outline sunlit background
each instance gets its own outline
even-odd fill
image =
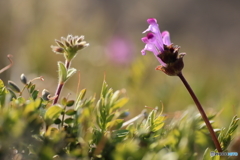
[[[88,96],[99,94],[105,73],[108,84],[114,89],[126,89],[125,95],[131,99],[125,108],[131,111],[130,117],[136,115],[148,106],[148,110],[157,106],[164,106],[164,112],[174,115],[175,111],[181,111],[194,104],[178,77],[170,77],[154,69],[159,63],[151,53],[143,57],[140,52],[144,45],[140,39],[145,35],[141,33],[148,27],[146,20],[153,17],[157,19],[161,30],[168,30],[171,35],[172,43],[182,46],[180,51],[188,53],[184,58],[185,66],[183,73],[203,105],[209,112],[218,113],[218,120],[222,120],[222,126],[228,123],[232,116],[239,113],[239,97],[240,83],[239,62],[240,54],[239,50],[240,42],[240,1],[199,1],[185,0],[181,1],[171,0],[123,0],[119,1],[105,0],[62,0],[40,1],[26,0],[22,1],[14,0],[0,1],[0,69],[8,64],[7,55],[12,53],[14,64],[12,68],[0,74],[0,78],[6,82],[12,80],[21,85],[19,78],[22,72],[30,79],[40,76],[44,76],[45,82],[37,82],[40,91],[45,88],[54,94],[57,84],[57,61],[64,61],[63,57],[52,52],[50,46],[55,44],[54,40],[69,35],[84,35],[86,40],[91,45],[80,52],[73,62],[71,66],[77,68],[80,74],[80,89],[87,88]],[[62,96],[66,96],[70,93],[74,99],[79,79],[77,73],[65,86]]]

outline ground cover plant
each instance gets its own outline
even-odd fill
[[[61,40],[56,40],[56,46],[50,46],[55,53],[63,55],[65,62],[57,62],[58,70],[58,82],[55,94],[51,93],[46,89],[39,91],[38,86],[34,83],[40,80],[44,81],[43,77],[39,77],[29,80],[27,75],[19,74],[19,82],[14,82],[10,80],[5,84],[0,79],[0,159],[27,160],[34,160],[38,159],[43,160],[54,159],[58,160],[65,159],[73,160],[77,159],[84,160],[95,160],[99,159],[108,160],[150,160],[169,159],[174,160],[215,159],[213,160],[236,158],[227,156],[211,156],[210,152],[225,152],[229,151],[229,145],[238,126],[239,117],[233,116],[231,123],[227,126],[215,126],[214,121],[217,112],[212,114],[207,115],[190,86],[184,77],[182,72],[184,65],[183,58],[186,53],[179,53],[180,47],[172,44],[170,40],[170,35],[168,31],[160,32],[156,19],[151,18],[147,20],[149,27],[144,33],[148,32],[146,36],[141,39],[146,44],[142,52],[143,55],[147,51],[153,52],[161,65],[155,69],[162,71],[169,76],[178,76],[183,83],[195,102],[197,107],[190,107],[181,114],[171,117],[164,113],[164,105],[154,108],[148,107],[136,116],[129,118],[129,110],[123,106],[128,102],[128,98],[124,94],[124,89],[113,90],[108,84],[104,75],[102,86],[100,91],[96,91],[97,95],[86,97],[87,89],[83,89],[76,93],[76,99],[71,99],[67,96],[61,96],[64,85],[78,70],[71,67],[71,63],[77,55],[80,50],[84,55],[84,48],[90,46],[85,40],[84,36],[76,36],[68,35],[66,38],[62,37]],[[0,72],[7,72],[8,67],[14,67],[11,56],[9,56],[10,64],[1,70]],[[19,87],[19,83],[23,83],[23,87]]]

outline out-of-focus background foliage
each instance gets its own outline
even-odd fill
[[[228,123],[234,114],[239,114],[240,66],[239,60],[240,56],[239,48],[240,44],[240,1],[199,1],[185,0],[181,1],[171,0],[130,0],[115,1],[109,0],[62,0],[40,1],[26,0],[22,1],[14,0],[0,1],[0,69],[9,63],[6,58],[7,54],[12,54],[14,63],[13,67],[0,75],[5,83],[10,79],[18,83],[21,72],[28,77],[44,76],[45,81],[37,84],[54,94],[57,84],[57,61],[63,61],[63,57],[52,52],[50,46],[55,44],[54,39],[59,39],[69,34],[78,35],[85,35],[85,39],[91,45],[79,53],[71,65],[80,71],[81,83],[79,88],[87,88],[89,96],[99,91],[105,73],[108,84],[115,89],[126,88],[126,95],[131,99],[126,107],[131,111],[131,116],[136,115],[147,106],[152,107],[164,105],[164,112],[174,115],[175,111],[183,110],[193,103],[181,82],[177,77],[170,77],[153,69],[158,65],[158,61],[150,53],[145,56],[141,56],[141,50],[144,46],[140,39],[144,36],[142,32],[148,27],[146,20],[153,17],[157,19],[162,31],[167,29],[171,34],[172,43],[182,46],[180,51],[188,53],[184,58],[185,66],[183,72],[205,108],[218,112],[223,125]],[[78,80],[77,74],[68,81],[62,94],[66,96],[70,92],[75,97]]]

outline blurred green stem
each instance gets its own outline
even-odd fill
[[[65,105],[64,108],[64,109],[62,113],[64,113],[62,115],[61,126],[59,127],[63,128],[64,124],[65,115],[66,107]]]
[[[186,80],[182,73],[180,72],[178,75],[179,79],[180,78],[187,89],[189,93],[194,101],[203,119],[204,120],[207,127],[209,131],[216,148],[217,148],[218,152],[222,152],[222,149],[218,140],[212,126],[209,121],[204,110],[195,94]]]
[[[66,82],[59,82],[59,83],[56,90],[55,95],[56,96],[57,96],[53,101],[53,105],[57,103],[61,92],[63,87],[65,83]],[[71,67],[70,66],[71,62],[67,60],[65,62],[65,66],[67,70]]]

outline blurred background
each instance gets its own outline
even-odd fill
[[[39,1],[26,0],[22,1],[14,0],[7,1],[0,1],[0,69],[9,64],[6,56],[12,53],[14,65],[8,70],[0,74],[0,78],[6,82],[12,80],[21,85],[19,78],[23,72],[30,79],[40,76],[44,76],[45,82],[37,82],[40,91],[45,88],[54,94],[57,84],[57,61],[64,61],[63,57],[52,52],[50,46],[55,44],[54,40],[69,35],[83,35],[90,46],[80,52],[71,65],[80,71],[80,88],[87,88],[88,96],[95,94],[99,95],[104,74],[108,83],[114,90],[121,89],[126,89],[125,95],[131,99],[125,108],[130,110],[132,116],[136,115],[147,107],[164,106],[164,112],[174,115],[176,111],[182,111],[194,103],[178,77],[170,77],[154,69],[159,63],[151,53],[143,57],[140,52],[144,45],[141,41],[142,33],[148,26],[146,19],[151,18],[157,18],[161,31],[168,30],[171,34],[171,42],[181,46],[181,52],[188,53],[184,58],[185,66],[183,73],[203,105],[209,112],[218,113],[219,119],[222,126],[226,125],[234,114],[240,114],[239,103],[240,78],[239,69],[240,65],[239,61],[240,55],[239,51],[240,41],[240,1],[199,1],[184,0],[180,1],[172,0],[130,0],[115,1],[109,0],[73,0],[69,1],[63,0]],[[69,92],[74,99],[79,78],[77,73],[65,86],[62,96],[67,96]]]

